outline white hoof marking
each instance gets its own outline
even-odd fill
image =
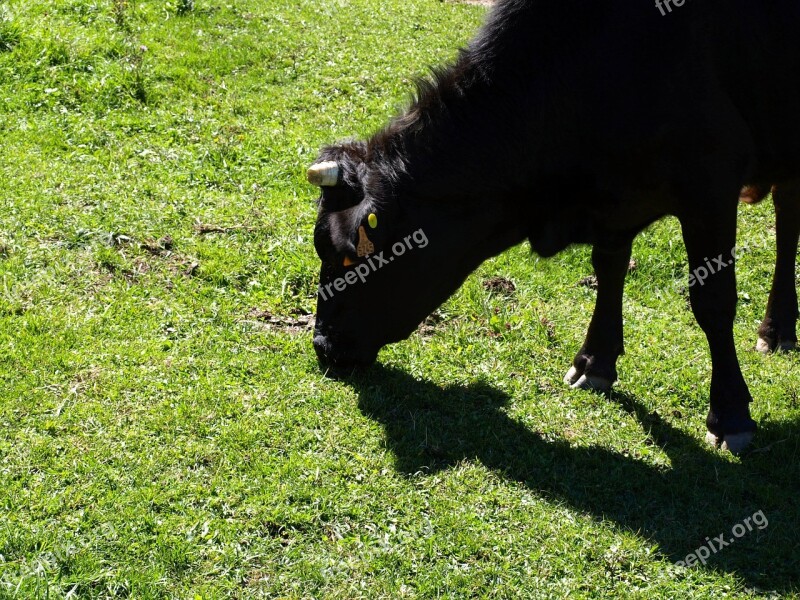
[[[740,454],[749,447],[753,439],[754,435],[752,432],[746,432],[744,433],[727,435],[724,439],[721,448],[730,452],[735,455]]]
[[[573,385],[580,379],[581,375],[579,374],[577,369],[573,366],[568,371],[564,378],[564,382],[569,385]]]
[[[769,343],[765,340],[759,336],[756,346],[757,351],[763,354],[770,354],[771,350]]]
[[[602,392],[606,392],[610,390],[612,386],[612,382],[605,378],[593,376],[582,375],[575,383],[570,386],[574,389],[579,389]]]

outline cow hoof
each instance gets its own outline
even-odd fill
[[[581,375],[575,382],[571,384],[571,388],[585,390],[607,393],[610,391],[613,382],[605,378],[591,375]]]
[[[751,444],[754,436],[754,432],[748,432],[726,435],[722,440],[716,435],[707,431],[706,438],[706,442],[716,448],[720,448],[724,451],[728,451],[735,455],[739,455],[745,451]]]
[[[754,432],[745,432],[743,433],[726,435],[721,446],[722,450],[726,450],[735,455],[738,455],[745,451],[751,444],[754,437]]]
[[[771,353],[772,349],[768,341],[763,338],[759,337],[756,345],[756,349],[759,353],[763,354],[767,354]]]
[[[756,347],[757,351],[763,354],[768,354],[774,351],[777,352],[791,352],[796,350],[797,346],[795,342],[791,341],[785,341],[781,342],[774,347],[772,347],[768,341],[763,338],[759,337]]]
[[[564,377],[564,382],[568,385],[572,386],[574,384],[579,380],[582,375],[575,366],[572,366]]]
[[[574,389],[578,389],[594,391],[604,393],[610,392],[613,382],[605,378],[589,375],[582,375],[575,383],[570,386]]]

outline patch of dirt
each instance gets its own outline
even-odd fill
[[[445,321],[444,315],[438,310],[436,310],[421,323],[418,328],[420,335],[427,337],[431,336],[436,332],[437,326]]]
[[[555,324],[551,321],[545,317],[541,317],[540,322],[545,330],[547,338],[549,342],[554,342],[556,339],[556,335]]]
[[[174,252],[171,245],[167,248],[166,246],[161,247],[156,243],[145,249],[154,256],[166,259],[165,265],[170,272],[176,275],[181,275],[187,277],[191,277],[195,276],[201,264],[193,257]]]
[[[104,240],[107,245],[111,247],[117,247],[130,245],[133,241],[133,237],[117,232],[109,232],[104,236]]]
[[[485,280],[484,279],[483,286],[486,291],[498,293],[508,296],[513,295],[516,290],[515,284],[509,279],[500,276],[496,276]]]
[[[585,277],[578,282],[578,286],[586,287],[594,290],[598,290],[598,283],[597,278],[594,274],[589,276]]]
[[[137,257],[132,259],[132,269],[121,270],[121,274],[125,279],[131,283],[136,283],[144,275],[152,270],[152,266],[143,258]]]
[[[204,235],[214,233],[221,233],[226,234],[235,231],[240,231],[251,232],[256,230],[256,228],[251,226],[242,225],[222,226],[197,222],[194,226],[195,231],[200,235]]]
[[[159,256],[168,255],[172,250],[174,246],[174,241],[172,237],[167,235],[157,241],[151,241],[143,242],[139,245],[142,249],[154,255]]]
[[[102,371],[99,367],[93,366],[88,369],[83,370],[77,373],[69,385],[70,393],[77,394],[81,392],[85,389],[91,386],[93,387],[102,374]]]
[[[254,308],[247,315],[248,319],[257,321],[265,324],[267,329],[284,331],[288,333],[297,334],[305,332],[313,329],[316,317],[312,314],[302,310],[294,310],[290,316],[286,316],[276,315],[266,310],[261,310]]]
[[[181,272],[187,277],[191,277],[195,275],[200,265],[198,262],[188,259],[190,260],[184,260],[179,263],[179,267],[183,267]]]
[[[291,527],[276,523],[268,520],[264,522],[263,527],[264,533],[271,538],[276,539],[285,547],[291,544],[293,541],[290,534],[294,531]],[[251,582],[247,585],[254,585],[269,579],[269,575],[257,570],[250,576]]]

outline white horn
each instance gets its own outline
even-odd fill
[[[310,183],[320,187],[331,187],[336,185],[338,181],[339,171],[339,167],[337,163],[332,161],[328,161],[312,165],[307,172],[307,178]]]

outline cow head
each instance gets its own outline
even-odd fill
[[[309,171],[308,178],[322,189],[313,243],[322,262],[318,292],[317,316],[313,344],[323,366],[347,368],[372,364],[381,346],[407,338],[425,317],[451,295],[482,260],[521,240],[521,234],[512,235],[496,204],[467,202],[438,201],[423,197],[401,182],[403,168],[390,165],[385,157],[371,158],[366,143],[356,142],[326,148]]]

